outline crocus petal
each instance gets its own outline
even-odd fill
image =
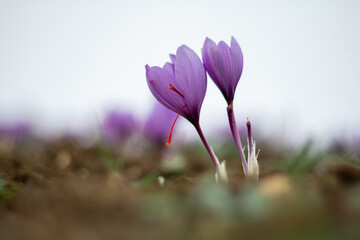
[[[237,79],[240,79],[243,69],[243,56],[242,51],[238,43],[235,39],[233,36],[231,39],[231,50],[233,65],[235,76],[234,81],[237,81],[233,83],[236,89],[237,82],[240,81]]]
[[[202,51],[202,55],[205,69],[209,74],[211,78],[215,81],[216,84],[217,80],[217,76],[219,74],[215,71],[218,69],[214,66],[216,66],[217,58],[216,50],[217,46],[216,46],[215,42],[208,38],[206,38]]]
[[[220,77],[220,84],[222,84],[222,88],[225,89],[226,95],[225,93],[227,99],[229,99],[233,98],[234,92],[233,82],[234,78],[234,72],[233,68],[231,52],[229,47],[225,42],[221,41],[218,45],[218,59],[219,57],[218,67],[219,67],[218,71],[220,74],[219,79]]]
[[[167,62],[166,64],[165,62],[163,69],[166,71],[172,76],[171,79],[175,79],[174,64]]]
[[[172,63],[175,63],[176,57],[174,54],[170,54],[170,58]]]
[[[175,78],[178,89],[185,97],[185,101],[188,106],[184,111],[191,113],[194,118],[198,118],[203,100],[205,96],[207,84],[205,70],[203,65],[200,59],[195,52],[185,45],[181,45],[177,50],[175,65]]]
[[[227,99],[227,95],[228,89],[226,82],[223,82],[225,78],[221,77],[222,73],[221,72],[221,68],[219,67],[220,63],[220,56],[218,46],[210,38],[206,38],[203,48],[202,55],[205,69],[209,74],[211,78],[218,87],[223,94],[226,99]]]
[[[164,105],[173,111],[177,112],[185,105],[183,100],[181,97],[169,90],[169,83],[175,82],[174,75],[170,74],[168,71],[156,66],[150,68],[147,64],[146,69],[146,76],[148,85],[150,90],[156,99]]]

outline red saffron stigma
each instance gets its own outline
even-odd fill
[[[169,146],[171,145],[171,141],[173,129],[176,122],[179,116],[183,110],[187,105],[186,105],[182,107],[174,121],[172,125],[168,141],[166,144]]]
[[[184,98],[184,95],[179,92],[171,83],[169,83],[170,87],[169,90],[173,90],[174,91],[178,94],[183,98]]]

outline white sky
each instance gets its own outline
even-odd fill
[[[234,106],[238,122],[243,121],[249,116],[257,133],[284,135],[282,141],[302,139],[314,136],[320,141],[327,141],[336,134],[344,133],[349,139],[355,134],[360,134],[360,113],[358,109],[360,82],[360,5],[359,1],[234,1],[92,1],[88,0],[54,1],[26,0],[22,1],[0,0],[0,121],[7,121],[22,116],[28,117],[38,128],[49,129],[69,127],[76,128],[96,123],[106,109],[113,107],[123,108],[145,117],[150,110],[153,99],[145,81],[144,64],[160,65],[169,60],[168,53],[174,53],[180,44],[186,44],[199,54],[206,36],[217,42],[221,40],[229,42],[232,35],[237,39],[244,53],[244,71],[238,87]],[[209,78],[207,94],[202,109],[201,121],[205,134],[221,124],[227,124],[225,102],[218,90]],[[182,126],[185,132],[196,133],[184,120]]]

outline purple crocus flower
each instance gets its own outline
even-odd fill
[[[158,67],[150,67],[146,64],[146,75],[149,88],[156,99],[165,106],[171,110],[180,114],[193,124],[197,124],[199,120],[201,106],[206,92],[207,83],[205,70],[200,59],[195,52],[185,45],[183,45],[177,49],[176,56],[171,54],[170,56],[172,63],[167,62],[162,68]]]
[[[207,142],[203,134],[199,124],[200,111],[203,100],[205,96],[207,85],[206,73],[203,65],[200,59],[195,52],[185,45],[181,45],[177,50],[176,55],[170,55],[172,63],[167,62],[162,68],[157,66],[153,67],[146,65],[146,76],[148,85],[155,98],[166,107],[178,114],[171,129],[169,140],[167,144],[170,145],[171,141],[171,133],[178,116],[181,115],[194,125],[210,156],[220,178],[225,181],[224,171],[217,158]]]
[[[231,46],[229,47],[224,41],[220,41],[217,46],[210,38],[206,38],[203,48],[202,52],[202,56],[205,68],[214,82],[218,87],[222,93],[228,104],[228,105],[232,104],[234,97],[236,88],[241,76],[243,69],[243,55],[240,47],[236,40],[232,36],[231,41]]]
[[[165,142],[170,130],[172,126],[172,124],[177,115],[172,111],[165,107],[157,101],[150,115],[145,123],[144,130],[145,135],[149,138],[159,143],[164,142]]]
[[[136,123],[132,115],[115,110],[113,110],[106,115],[103,121],[102,128],[101,126],[102,133],[106,141],[111,144],[118,144],[120,143],[129,137],[133,132],[136,127]]]
[[[243,149],[236,123],[233,110],[233,101],[236,88],[241,76],[243,68],[243,55],[240,47],[236,40],[232,37],[231,40],[231,46],[229,47],[224,41],[220,41],[217,46],[210,38],[206,38],[202,51],[202,56],[205,68],[212,79],[222,93],[228,105],[227,110],[229,123],[232,134],[240,155],[245,175],[248,171],[248,166]]]

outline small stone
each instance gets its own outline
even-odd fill
[[[158,183],[160,187],[163,187],[165,183],[165,178],[162,176],[158,176],[157,181],[158,179]]]
[[[285,175],[281,174],[277,174],[261,179],[259,187],[260,187],[260,191],[265,197],[274,198],[280,198],[284,196],[287,196],[291,194],[292,190],[291,184],[289,178]]]
[[[83,167],[81,167],[78,171],[78,173],[77,173],[80,178],[84,179],[88,178],[89,174],[90,174],[89,170]]]
[[[63,170],[68,167],[71,162],[71,156],[69,152],[65,151],[61,151],[57,154],[56,159],[56,165],[58,169],[59,170]]]

